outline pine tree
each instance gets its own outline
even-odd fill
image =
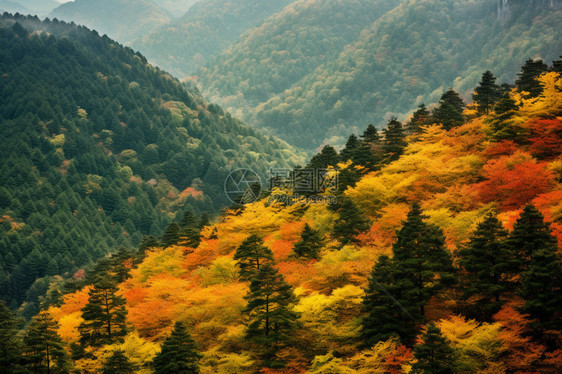
[[[362,147],[361,143],[355,134],[349,135],[349,137],[344,147],[340,153],[342,161],[350,160],[354,162],[356,161],[357,154],[359,153]]]
[[[551,233],[550,225],[544,221],[543,215],[532,205],[527,205],[513,226],[513,230],[509,235],[507,243],[510,254],[510,272],[512,276],[516,278],[520,274],[529,270],[529,266],[533,253],[539,250],[556,251],[557,245],[557,239]]]
[[[125,299],[117,294],[118,288],[114,281],[108,279],[104,279],[97,282],[89,292],[88,302],[82,310],[82,318],[85,320],[79,325],[80,339],[81,344],[85,346],[91,345],[96,346],[113,343],[120,340],[127,332],[125,323],[126,317]]]
[[[399,337],[404,344],[411,344],[416,337],[416,323],[422,319],[418,314],[419,309],[403,298],[404,290],[397,284],[395,264],[388,256],[382,255],[378,260],[372,271],[362,304],[362,310],[365,315],[362,320],[361,328],[361,335],[364,347],[369,348],[381,341],[385,341],[393,337]]]
[[[135,373],[135,367],[125,355],[122,350],[115,350],[105,363],[103,370],[103,374],[131,374]]]
[[[527,98],[535,97],[539,96],[542,92],[542,88],[540,84],[537,79],[540,75],[548,71],[548,66],[541,60],[536,60],[528,59],[522,67],[521,72],[517,74],[519,78],[515,82],[518,90],[521,91],[528,92]]]
[[[3,300],[0,300],[0,372],[5,373],[23,373],[24,369],[22,365],[22,345],[17,336],[19,321],[14,315],[12,311],[8,308]]]
[[[293,250],[294,254],[297,258],[318,259],[320,254],[320,251],[323,246],[323,239],[318,231],[317,231],[312,228],[306,223],[304,228],[301,234],[300,240],[294,244]]]
[[[465,105],[462,99],[458,93],[451,89],[450,89],[442,95],[439,102],[439,106],[433,111],[433,116],[434,122],[442,124],[444,129],[449,130],[455,127],[461,126],[464,122],[464,117],[463,112]]]
[[[338,153],[335,148],[329,145],[323,147],[321,152],[312,157],[307,167],[317,169],[324,169],[330,166],[335,167],[340,161],[340,157]]]
[[[195,343],[189,334],[184,323],[177,321],[171,334],[164,342],[160,353],[154,358],[154,369],[155,374],[166,374],[170,373],[185,374],[199,374],[199,361],[202,356],[198,353],[197,348]]]
[[[180,228],[178,224],[174,222],[171,222],[166,229],[161,241],[162,245],[165,247],[171,246],[177,244],[180,238]]]
[[[57,334],[58,326],[47,311],[43,311],[36,315],[28,327],[24,338],[24,342],[27,360],[35,372],[56,373],[67,372],[70,365],[69,359],[65,350],[62,338]]]
[[[562,330],[562,260],[559,255],[553,247],[548,247],[535,250],[532,255],[528,270],[522,274],[521,287],[521,296],[525,299],[525,303],[522,309],[523,312],[538,320],[537,327],[544,331],[547,330],[558,331]]]
[[[201,228],[194,215],[190,211],[186,211],[182,219],[180,224],[178,244],[184,246],[195,248],[200,244],[201,238]]]
[[[414,356],[416,361],[412,366],[412,373],[435,374],[452,374],[455,362],[454,357],[454,352],[450,345],[443,336],[439,328],[432,323],[430,323],[422,337],[422,342],[414,347]]]
[[[274,357],[276,352],[289,342],[291,333],[295,327],[298,316],[290,307],[296,301],[291,287],[271,264],[267,263],[260,267],[259,271],[252,278],[249,292],[245,298],[248,302],[245,312],[249,320],[247,336],[256,345],[260,355],[265,361],[263,365],[273,367],[282,366],[282,363],[276,362]]]
[[[516,113],[518,108],[516,103],[507,92],[499,100],[494,107],[494,113],[490,117],[490,126],[493,131],[492,137],[497,140],[505,140],[522,141],[524,138],[524,133],[520,126],[513,124],[511,120]]]
[[[501,95],[501,89],[496,83],[497,78],[490,71],[486,71],[483,75],[481,81],[479,82],[479,86],[477,86],[473,95],[473,99],[478,105],[478,113],[481,115],[488,114],[496,102],[500,99]]]
[[[388,163],[389,162],[397,160],[403,153],[407,145],[405,140],[406,136],[404,132],[403,125],[396,118],[392,118],[388,123],[385,129],[383,129],[384,139],[383,145],[384,157],[384,161]]]
[[[419,309],[419,314],[423,317],[425,313],[425,306],[432,296],[436,295],[443,287],[452,285],[455,281],[455,272],[450,254],[445,247],[445,240],[442,230],[435,225],[426,223],[422,220],[427,217],[423,215],[419,206],[416,202],[409,213],[405,222],[397,234],[397,239],[393,246],[393,260],[396,266],[396,285],[405,290],[404,298],[408,300],[408,305],[416,305]]]
[[[370,226],[370,221],[350,199],[345,198],[338,212],[339,214],[339,218],[334,225],[334,236],[339,239],[342,244],[347,244],[356,241],[356,236],[360,233],[369,230]]]
[[[501,298],[509,289],[509,280],[507,276],[509,258],[506,243],[508,233],[503,227],[500,221],[490,213],[477,227],[471,236],[467,247],[459,251],[459,262],[465,273],[463,285],[465,298],[476,297],[475,307],[480,318],[487,320],[500,309],[503,302]]]
[[[240,270],[240,278],[243,280],[248,281],[259,271],[261,266],[265,264],[273,261],[273,255],[270,249],[263,245],[263,241],[258,235],[252,235],[242,242],[242,243],[237,249],[234,257]]]
[[[407,125],[407,130],[408,134],[420,134],[422,131],[422,127],[431,124],[431,113],[423,103],[418,106],[418,110],[414,112],[410,121]]]

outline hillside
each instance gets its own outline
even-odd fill
[[[170,221],[186,209],[213,214],[230,203],[223,190],[226,177],[233,168],[247,167],[265,176],[267,168],[294,165],[300,161],[297,151],[278,141],[258,134],[215,105],[205,102],[197,92],[188,90],[175,79],[148,64],[144,57],[84,27],[30,17],[0,16],[0,174],[0,298],[16,309],[24,300],[37,301],[38,296],[45,293],[50,277],[57,275],[68,276],[122,246],[138,245],[145,234],[159,236]],[[34,313],[38,304],[26,303],[25,314]]]
[[[52,11],[49,15],[50,18],[55,18],[69,22],[73,21],[78,24],[86,26],[97,31],[101,34],[106,34],[112,38],[117,40],[121,43],[129,43],[133,40],[149,33],[168,23],[171,19],[169,13],[150,0],[98,0],[94,1],[86,0],[76,0],[61,5]]]
[[[422,127],[406,126],[411,135],[406,138],[402,124],[393,119],[384,130],[382,138],[369,126],[360,138],[352,134],[341,154],[328,147],[311,159],[309,167],[339,169],[340,188],[322,190],[324,197],[334,196],[336,200],[300,199],[292,188],[277,188],[262,200],[226,211],[215,223],[203,228],[200,244],[187,246],[180,237],[170,235],[167,245],[144,248],[136,254],[119,253],[73,284],[75,289],[35,318],[35,325],[48,320],[60,346],[72,347],[72,360],[63,354],[58,365],[74,366],[77,372],[95,372],[125,364],[142,373],[167,373],[179,364],[204,373],[323,373],[336,374],[428,372],[436,367],[444,373],[557,373],[562,369],[560,339],[562,220],[562,60],[531,74],[532,60],[523,67],[524,77],[505,95],[491,100],[481,92],[500,89],[488,80],[477,87],[480,97],[463,112],[464,120],[447,130],[430,115]],[[113,311],[104,313],[99,306],[107,289],[113,296],[108,299]],[[98,321],[110,321],[113,333],[99,326]],[[23,335],[29,338],[36,336],[32,325]]]
[[[8,12],[9,13],[14,13],[27,14],[31,13],[31,11],[23,6],[17,3],[11,1],[5,0],[0,0],[0,13]]]
[[[243,108],[253,108],[266,101],[283,93],[326,61],[335,60],[345,46],[357,40],[362,30],[370,25],[381,16],[399,4],[400,0],[370,1],[364,0],[346,1],[342,0],[320,1],[303,0],[295,2],[269,18],[258,27],[245,34],[242,39],[210,63],[207,68],[200,69],[200,82],[208,97],[221,101],[236,111],[236,114],[244,115]]]
[[[202,0],[189,9],[187,13],[178,19],[154,32],[143,36],[131,44],[134,49],[138,49],[152,62],[178,77],[182,78],[189,74],[193,74],[197,68],[204,66],[206,62],[228,48],[230,44],[238,40],[239,36],[249,29],[261,24],[265,19],[283,8],[295,0],[240,0],[235,2],[226,0]]]
[[[150,0],[161,8],[166,10],[173,19],[177,18],[183,15],[196,3],[201,0]]]
[[[54,0],[2,0],[0,3],[0,10],[4,10],[11,13],[19,12],[22,14],[31,14],[41,16],[45,16],[51,11],[60,5],[60,3]]]
[[[546,60],[556,59],[562,49],[559,27],[562,15],[559,1],[535,1],[528,7],[529,2],[485,0],[476,1],[404,0],[399,6],[387,12],[363,30],[357,40],[343,47],[335,58],[326,59],[313,71],[291,85],[289,89],[279,92],[273,88],[280,82],[286,83],[287,79],[268,72],[284,71],[284,57],[269,58],[269,51],[286,51],[288,55],[299,56],[300,51],[307,51],[306,42],[326,48],[326,55],[334,56],[333,45],[321,43],[325,33],[331,35],[330,24],[318,19],[317,31],[306,38],[298,38],[288,47],[284,39],[261,37],[256,33],[249,33],[236,45],[217,60],[217,64],[210,62],[207,70],[196,73],[203,84],[203,93],[211,96],[252,124],[279,136],[293,144],[312,150],[327,142],[343,145],[342,133],[358,130],[354,127],[361,123],[374,123],[379,129],[393,115],[403,120],[421,102],[435,102],[444,91],[451,87],[465,95],[474,87],[481,72],[487,69],[501,71],[500,82],[513,82],[520,62],[530,57],[541,57]],[[349,17],[344,25],[354,27],[356,19]],[[286,18],[298,19],[296,15],[287,12]],[[263,66],[257,70],[255,60],[263,62]],[[258,90],[247,82],[257,82]],[[318,55],[325,53],[322,49],[314,52]],[[335,2],[318,2],[322,6]],[[256,56],[254,51],[263,51],[262,55]],[[282,18],[277,18],[280,24],[286,21]],[[247,52],[251,41],[252,53]]]

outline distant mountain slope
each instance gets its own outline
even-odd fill
[[[239,0],[235,2],[228,0],[202,0],[190,8],[184,16],[149,35],[144,36],[132,43],[132,47],[139,50],[152,62],[179,77],[191,74],[209,60],[223,51],[232,43],[236,41],[241,34],[250,28],[261,24],[267,18],[295,0]]]
[[[8,12],[11,13],[29,14],[33,12],[31,11],[22,5],[18,3],[6,0],[0,0],[0,13]]]
[[[155,4],[169,12],[172,18],[177,18],[183,15],[187,12],[189,8],[199,1],[202,0],[150,0]]]
[[[201,84],[208,96],[214,97],[235,110],[256,106],[283,92],[326,61],[332,60],[340,54],[344,46],[357,40],[362,30],[370,25],[381,16],[399,4],[401,0],[384,0],[380,1],[364,0],[299,0],[268,19],[263,24],[244,35],[241,41],[234,45],[198,73]]]
[[[122,43],[127,43],[143,35],[147,34],[161,26],[167,24],[171,18],[165,10],[156,5],[156,3],[149,0],[76,0],[61,5],[50,13],[50,17],[83,25],[96,30],[101,34],[106,34]]]
[[[51,11],[60,5],[60,2],[53,0],[16,0],[12,1],[6,1],[9,2],[13,2],[21,6],[30,11],[27,13],[34,14],[40,16],[45,16]],[[2,2],[0,0],[0,5]]]
[[[37,295],[43,294],[48,284],[44,276],[69,275],[121,246],[137,245],[144,235],[160,235],[170,220],[188,208],[194,211],[216,211],[230,203],[224,193],[224,182],[230,170],[242,167],[264,174],[269,167],[285,167],[302,161],[291,148],[281,142],[258,134],[215,105],[206,103],[196,91],[189,91],[175,79],[148,64],[143,56],[81,26],[74,26],[58,21],[40,21],[37,17],[7,16],[0,16],[0,179],[0,298],[8,301],[14,308],[27,299],[26,309],[34,310]]]
[[[443,0],[403,0],[400,6],[388,12],[363,31],[356,42],[345,47],[337,58],[325,61],[323,65],[265,103],[256,105],[251,101],[247,104],[237,99],[252,89],[245,86],[249,74],[239,72],[254,69],[255,63],[251,60],[241,60],[231,69],[229,56],[244,56],[246,39],[236,45],[243,49],[229,51],[217,60],[219,65],[208,68],[212,75],[201,77],[203,82],[218,81],[205,93],[215,98],[224,97],[218,102],[243,115],[251,124],[265,128],[293,144],[309,148],[317,147],[326,142],[343,144],[343,134],[357,130],[354,126],[361,123],[373,123],[380,128],[392,116],[403,118],[422,102],[435,102],[447,88],[452,87],[466,94],[476,83],[485,69],[503,72],[499,80],[513,82],[520,62],[537,55],[548,61],[556,59],[562,51],[560,1],[512,1],[482,0],[477,1]],[[274,86],[283,78],[259,70],[261,78],[252,78],[263,87]],[[252,46],[254,50],[268,51],[271,40],[252,38],[253,34],[247,34],[247,40],[259,40],[263,45]],[[292,46],[288,54],[308,48],[304,37]],[[343,25],[354,24],[354,19],[348,19]],[[239,110],[240,103],[248,106]],[[258,59],[268,59],[267,54]]]

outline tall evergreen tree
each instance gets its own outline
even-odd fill
[[[551,233],[550,225],[544,221],[544,216],[532,205],[527,205],[515,223],[513,229],[508,238],[507,245],[510,252],[510,272],[515,279],[522,273],[528,270],[533,253],[539,250],[556,251],[557,245],[557,240]]]
[[[3,300],[0,300],[0,373],[24,373],[25,371],[22,364],[22,345],[17,336],[19,321],[8,307]]]
[[[451,89],[450,89],[441,96],[438,107],[434,109],[433,114],[434,122],[442,124],[444,129],[449,130],[455,127],[457,127],[463,124],[465,119],[464,118],[463,112],[465,105],[462,99],[458,93]]]
[[[320,258],[319,257],[321,248],[323,247],[324,241],[319,232],[310,227],[307,222],[301,234],[300,240],[294,244],[293,250],[294,254],[297,258],[316,259]]]
[[[234,257],[240,270],[240,277],[242,280],[249,281],[259,271],[261,266],[265,264],[273,261],[273,254],[270,249],[265,246],[262,239],[256,235],[252,235],[244,240],[240,246],[236,250]]]
[[[431,113],[427,108],[424,103],[423,103],[418,106],[418,110],[414,112],[411,119],[408,123],[406,127],[407,129],[407,133],[412,134],[418,134],[422,132],[422,127],[431,124]]]
[[[260,267],[259,271],[252,278],[249,292],[245,298],[248,302],[245,312],[249,321],[247,336],[257,347],[258,352],[264,360],[264,366],[278,367],[284,364],[276,361],[275,354],[289,342],[291,333],[295,328],[298,315],[291,309],[291,305],[296,301],[291,287],[271,264],[267,263]]]
[[[509,289],[509,280],[507,276],[509,258],[506,243],[508,233],[503,227],[500,221],[490,213],[478,226],[470,238],[468,245],[459,251],[459,262],[465,273],[463,285],[465,298],[476,298],[475,305],[476,312],[481,319],[488,320],[501,308],[502,302],[501,298]]]
[[[497,78],[490,71],[486,71],[483,75],[481,80],[475,90],[473,96],[473,100],[477,103],[478,107],[478,113],[481,115],[488,114],[493,107],[496,102],[500,99],[501,95],[501,89],[496,83]]]
[[[414,356],[416,361],[412,366],[412,373],[435,374],[453,374],[455,361],[454,356],[454,352],[450,345],[443,336],[439,328],[432,323],[430,323],[422,337],[422,342],[414,347]]]
[[[160,353],[154,358],[154,369],[155,374],[167,374],[171,373],[184,374],[199,374],[199,361],[202,356],[198,353],[197,348],[195,343],[189,334],[184,323],[177,321],[171,334],[164,342]]]
[[[168,225],[168,226],[165,231],[161,241],[162,245],[165,247],[171,246],[177,244],[180,238],[180,228],[178,224],[174,222],[173,222]]]
[[[308,168],[321,169],[327,168],[329,166],[336,167],[340,161],[340,157],[338,153],[335,148],[329,145],[325,145],[321,151],[321,152],[312,157],[308,165],[307,166]]]
[[[125,355],[122,350],[115,350],[111,356],[107,360],[104,364],[103,370],[103,374],[131,374],[135,373],[135,367]]]
[[[528,59],[522,67],[521,71],[518,75],[518,78],[515,83],[519,91],[528,92],[527,98],[535,97],[539,96],[542,92],[542,88],[540,84],[537,79],[540,75],[548,71],[548,66],[541,60],[536,60]]]
[[[361,335],[364,347],[372,347],[380,341],[385,341],[392,337],[399,337],[404,344],[412,344],[416,335],[416,324],[422,319],[419,313],[419,308],[404,299],[404,290],[397,283],[395,265],[388,256],[383,255],[378,260],[372,271],[362,304],[362,310],[365,315],[362,320],[361,329]]]
[[[355,162],[358,154],[361,150],[362,146],[360,141],[355,134],[349,135],[349,137],[344,147],[340,153],[343,162],[344,161],[351,160]]]
[[[196,248],[199,244],[201,240],[201,228],[196,218],[190,211],[186,211],[181,221],[180,225],[178,243],[179,245],[186,246],[193,248]]]
[[[347,244],[356,241],[356,236],[360,233],[366,231],[370,228],[370,221],[356,205],[350,200],[352,199],[345,198],[342,203],[341,207],[338,211],[339,217],[334,226],[334,236],[339,239],[342,244]]]
[[[525,303],[522,309],[523,312],[538,320],[538,326],[541,330],[562,331],[562,260],[560,256],[553,247],[546,247],[534,251],[532,255],[528,270],[522,274],[521,287],[521,296],[525,299]]]
[[[406,136],[404,132],[403,125],[396,118],[392,118],[388,123],[385,129],[383,129],[384,139],[383,145],[384,157],[384,162],[389,162],[397,160],[403,153],[407,145],[405,140]]]
[[[121,296],[117,294],[118,288],[115,282],[109,279],[105,279],[97,282],[89,292],[88,302],[82,310],[82,318],[85,320],[79,325],[80,339],[81,344],[85,346],[91,345],[96,346],[113,343],[120,340],[127,332],[125,323],[126,317],[125,299]]]
[[[24,339],[25,348],[27,361],[35,372],[52,373],[62,373],[67,372],[70,366],[70,362],[64,347],[64,342],[57,332],[58,326],[47,311],[43,311],[34,317],[27,329]]]
[[[449,286],[455,283],[455,271],[452,264],[451,255],[445,247],[445,240],[442,230],[438,227],[423,221],[424,217],[419,206],[416,202],[409,213],[405,222],[397,234],[397,239],[393,246],[393,260],[396,266],[396,284],[407,292],[404,296],[411,305],[416,305],[419,309],[419,314],[423,317],[425,313],[425,306],[430,299],[434,295],[445,286]]]

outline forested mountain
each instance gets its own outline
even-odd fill
[[[77,0],[60,5],[50,13],[49,17],[76,23],[96,30],[101,34],[106,34],[122,43],[128,43],[135,39],[147,34],[170,22],[171,18],[168,12],[158,6],[156,1],[144,0]]]
[[[278,83],[287,84],[287,78],[270,72],[285,72],[286,56],[305,56],[313,45],[322,49],[314,51],[314,55],[333,56],[335,45],[323,42],[325,35],[333,35],[334,26],[318,17],[316,28],[310,23],[306,37],[277,38],[264,29],[246,34],[241,41],[198,73],[205,94],[213,97],[254,125],[264,128],[292,143],[310,149],[329,141],[342,145],[344,140],[341,135],[360,123],[372,123],[379,127],[393,115],[402,119],[422,102],[435,102],[450,86],[464,95],[468,94],[477,81],[482,70],[491,69],[501,72],[500,81],[513,82],[521,60],[539,56],[547,60],[556,59],[562,49],[562,38],[559,31],[562,20],[561,1],[435,0],[403,0],[399,6],[387,12],[362,31],[358,39],[342,48],[341,43],[337,45],[341,52],[336,58],[326,59],[313,71],[291,85],[289,89],[276,93]],[[298,15],[287,11],[284,17],[273,18],[279,24],[299,31]],[[345,17],[343,26],[354,28],[356,21],[355,17]],[[307,2],[302,3],[323,6],[334,6],[335,1]],[[306,6],[294,7],[295,11],[306,11]],[[296,62],[298,72],[306,71]],[[366,3],[354,0],[354,6]],[[302,59],[305,66],[311,59]],[[256,60],[262,64],[258,69]]]
[[[173,18],[177,18],[185,14],[191,6],[201,0],[150,0],[155,4],[169,12],[170,16]]]
[[[212,58],[229,47],[233,42],[237,41],[240,35],[250,28],[260,25],[266,18],[280,10],[295,0],[240,0],[236,1],[224,0],[201,0],[196,4],[183,16],[151,34],[146,35],[132,43],[133,48],[138,49],[152,62],[180,78],[192,73]]]
[[[0,13],[8,12],[9,13],[17,13],[26,14],[33,13],[28,9],[26,8],[22,5],[11,1],[5,0],[0,0]]]
[[[185,209],[213,213],[230,203],[222,190],[225,179],[232,168],[247,167],[264,174],[268,168],[299,163],[298,152],[279,141],[257,134],[217,106],[204,101],[197,92],[187,89],[177,80],[148,64],[143,56],[87,28],[56,21],[41,21],[36,17],[13,16],[5,14],[0,19],[0,172],[0,298],[15,308],[24,300],[36,301],[38,295],[44,294],[53,275],[69,275],[122,246],[137,245],[144,235],[160,235],[168,223]],[[38,305],[30,303],[24,305],[25,313],[32,313]]]
[[[361,31],[372,24],[376,19],[399,4],[401,0],[384,0],[380,1],[360,0],[311,0],[296,1],[268,19],[263,24],[244,35],[241,41],[235,44],[200,72],[200,81],[209,97],[215,97],[242,115],[244,109],[253,108],[284,92],[325,62],[337,58],[344,47],[358,39]]]
[[[432,113],[421,107],[407,124],[392,118],[380,134],[370,125],[357,136],[351,133],[341,153],[329,145],[311,159],[306,167],[328,169],[327,180],[339,175],[339,183],[325,184],[316,194],[300,191],[290,180],[307,175],[298,167],[263,199],[226,210],[218,221],[197,230],[198,240],[189,243],[176,230],[166,229],[165,243],[147,243],[136,254],[122,250],[76,280],[69,291],[52,285],[53,297],[18,336],[14,330],[15,316],[0,302],[0,314],[7,323],[0,325],[0,348],[6,353],[1,364],[10,369],[46,369],[82,373],[167,373],[236,374],[498,373],[560,373],[562,369],[562,293],[562,60],[548,66],[542,61],[527,60],[514,87],[500,87],[493,72],[482,72],[474,92],[474,101],[466,106],[454,91],[444,93]],[[188,214],[168,227],[193,227],[193,216]]]
[[[19,12],[23,14],[30,14],[34,15],[45,16],[51,11],[60,5],[60,2],[53,0],[2,0],[0,3],[0,9],[10,12]],[[9,5],[7,8],[9,9],[3,8],[2,4],[10,4],[11,2],[12,6],[17,5],[18,8],[23,8],[24,11],[19,10],[15,9],[10,9]]]

